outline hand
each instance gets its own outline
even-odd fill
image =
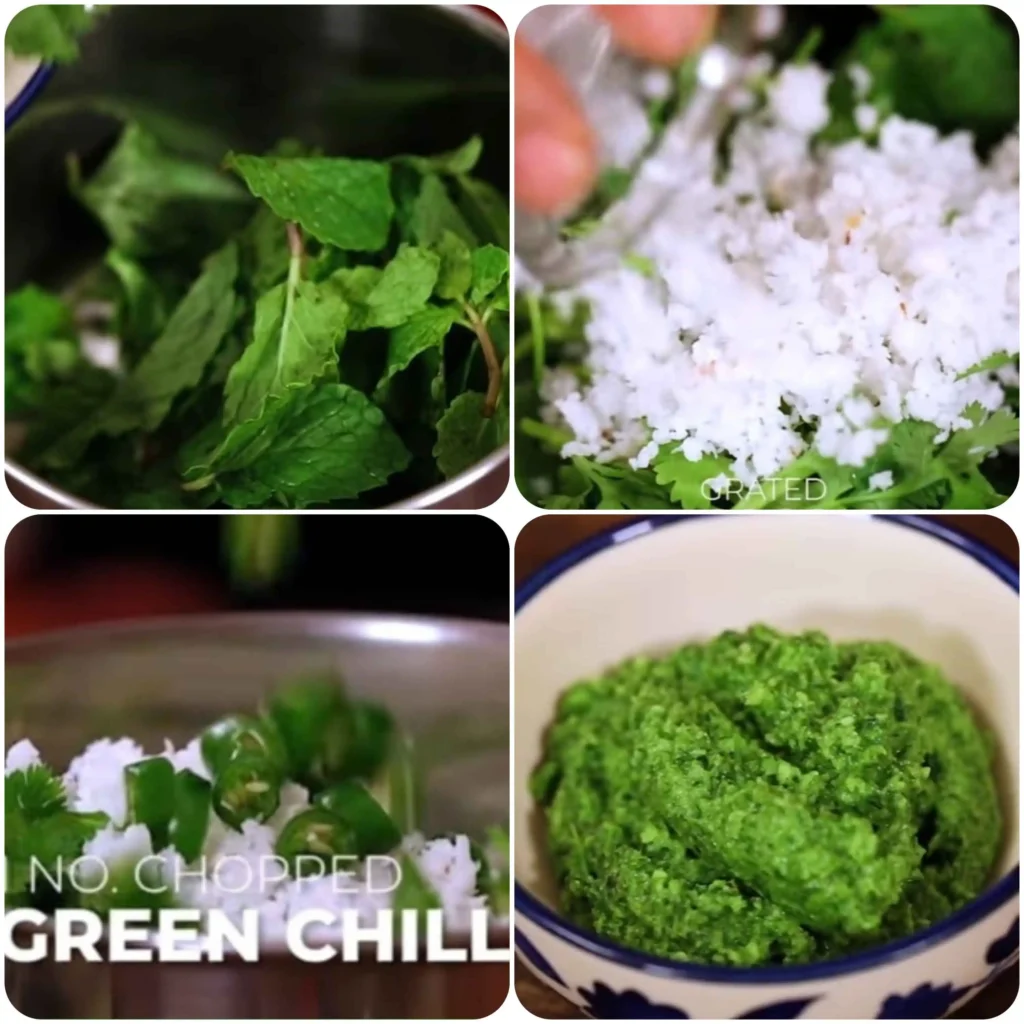
[[[551,215],[567,214],[587,196],[598,170],[595,138],[571,89],[537,52],[517,38],[515,45],[515,159],[516,201],[532,213]],[[714,6],[600,5],[594,10],[610,24],[620,47],[637,57],[664,64],[675,63],[706,40],[714,24]]]

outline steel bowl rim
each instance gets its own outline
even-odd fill
[[[736,967],[674,960],[628,947],[586,929],[540,900],[517,878],[514,883],[514,911],[546,934],[583,953],[651,977],[681,982],[695,982],[734,985],[780,985],[832,979],[898,963],[936,949],[1020,897],[1020,861],[992,881],[976,897],[936,923],[900,939],[828,961],[784,966]],[[554,580],[605,549],[646,536],[659,529],[723,517],[732,522],[742,522],[742,517],[724,513],[682,515],[643,515],[608,526],[551,558],[515,588],[514,603],[516,613]],[[929,536],[979,564],[1019,595],[1019,569],[987,544],[934,516],[914,514],[850,513],[855,518],[868,518]],[[515,783],[513,779],[513,807],[515,802]]]
[[[432,508],[455,497],[504,467],[509,467],[510,447],[507,443],[455,477],[382,508],[397,510],[422,510]],[[89,502],[49,482],[23,466],[5,453],[4,465],[5,473],[32,493],[64,509],[98,510],[104,507]],[[492,17],[473,7],[433,4],[434,8],[445,16],[459,20],[490,41],[508,50],[509,34],[503,20]],[[49,80],[55,69],[52,65],[41,64],[32,77],[6,109],[5,132],[22,115],[31,101]]]
[[[83,644],[90,646],[152,637],[172,639],[179,633],[194,638],[197,633],[226,639],[243,638],[247,635],[301,637],[350,640],[361,639],[383,646],[397,642],[368,634],[369,627],[383,625],[428,626],[442,631],[436,642],[464,641],[483,638],[509,638],[510,626],[498,621],[465,617],[354,611],[272,612],[238,612],[162,615],[122,621],[99,622],[28,635],[5,641],[5,657],[20,660],[75,648]]]

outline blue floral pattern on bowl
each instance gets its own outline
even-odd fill
[[[579,993],[585,1002],[585,1010],[593,1017],[599,1019],[690,1019],[690,1015],[681,1009],[667,1004],[652,1003],[640,992],[633,990],[617,993],[602,983],[596,982],[591,990],[580,988]],[[794,1019],[800,1016],[809,1005],[817,1001],[818,996],[796,999],[759,1006],[733,1019]]]
[[[878,1015],[878,1019],[937,1019],[943,1017],[955,1003],[971,991],[970,987],[957,988],[950,983],[939,986],[926,982],[906,995],[893,994],[888,997],[883,1004]]]
[[[547,959],[525,935],[517,928],[515,932],[515,943],[518,951],[535,969],[546,977],[564,988],[566,983]]]
[[[1020,932],[1020,921],[1018,916],[1004,935],[990,945],[986,954],[986,962],[996,966],[996,974],[1007,966],[1016,958],[1019,952]]]

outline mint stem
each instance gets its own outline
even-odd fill
[[[486,326],[476,309],[467,303],[463,303],[463,307],[472,329],[478,339],[488,372],[488,385],[483,410],[483,417],[490,418],[494,413],[500,393],[502,377],[501,368],[494,345]]]

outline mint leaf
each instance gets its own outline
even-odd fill
[[[474,250],[472,254],[472,284],[470,292],[470,301],[478,306],[501,285],[509,271],[509,252],[494,245],[489,244]]]
[[[259,417],[268,398],[281,396],[286,389],[299,387],[321,378],[337,375],[337,350],[345,336],[348,313],[348,306],[337,293],[312,283],[290,279],[263,295],[257,302],[252,340],[229,372],[225,388],[225,422],[229,424]]]
[[[129,353],[134,356],[143,351],[158,337],[166,325],[168,314],[167,304],[163,291],[139,262],[116,249],[110,249],[103,260],[117,279],[120,290],[114,322],[114,332],[121,342],[122,353]]]
[[[32,5],[16,13],[8,26],[5,39],[5,48],[17,56],[37,57],[46,62],[68,63],[76,59],[79,53],[78,38],[90,28],[96,15],[106,9],[108,5],[94,5],[90,10],[84,5]]]
[[[70,432],[44,457],[49,465],[67,465],[77,459],[86,445],[98,434],[115,436],[135,430],[152,431],[163,421],[176,397],[199,383],[206,367],[233,324],[236,314],[236,298],[234,286],[238,268],[237,246],[231,242],[206,260],[203,271],[173,312],[163,332],[127,377],[120,382],[115,392],[96,414]]]
[[[439,468],[446,478],[451,478],[474,465],[496,448],[498,443],[497,430],[493,417],[484,417],[485,396],[477,392],[466,391],[455,398],[437,424],[437,441],[433,450]]]
[[[72,313],[62,300],[33,284],[29,284],[5,296],[5,343],[8,348],[23,352],[29,349],[41,338],[60,338],[73,339],[77,337]]]
[[[471,250],[464,240],[454,233],[446,230],[434,248],[441,261],[435,291],[439,298],[453,300],[463,298],[471,285],[473,277]]]
[[[336,271],[328,277],[325,283],[329,288],[336,290],[350,308],[350,330],[363,329],[368,315],[365,308],[370,294],[381,280],[382,272],[379,268],[371,266],[359,266],[350,268],[343,268]]]
[[[379,278],[366,296],[359,321],[361,327],[397,327],[423,308],[433,292],[440,268],[440,257],[426,249],[402,244],[395,256],[384,268]]]
[[[440,347],[458,316],[457,310],[450,306],[441,307],[428,306],[391,331],[388,348],[387,364],[380,381],[380,387],[397,373],[409,366],[414,358],[427,350]]]
[[[405,163],[423,174],[436,173],[452,175],[467,174],[473,170],[480,158],[483,147],[482,138],[474,135],[461,146],[454,150],[434,156],[427,157],[415,156],[402,156],[395,159],[399,162]]]
[[[290,253],[286,225],[268,206],[260,206],[240,234],[238,238],[242,279],[248,284],[251,293],[258,296],[286,279],[290,262]]]
[[[186,473],[189,489],[198,490],[215,484],[227,502],[237,507],[251,507],[271,502],[299,508],[353,497],[384,484],[391,475],[407,467],[410,455],[385,419],[383,413],[360,392],[343,384],[322,382],[269,399],[261,417],[233,427],[205,465],[194,466]]]
[[[76,195],[102,225],[114,246],[127,256],[138,258],[167,255],[170,251],[201,254],[221,243],[225,235],[240,227],[251,208],[252,199],[232,178],[200,163],[186,160],[167,152],[158,140],[137,124],[129,123],[99,170],[84,184],[77,184]]]
[[[509,214],[508,200],[496,188],[483,180],[464,175],[460,175],[457,180],[459,195],[458,206],[467,223],[478,239],[493,242],[508,251],[510,245]]]
[[[410,230],[416,242],[424,246],[432,246],[439,243],[446,232],[451,232],[471,246],[477,245],[476,237],[458,208],[449,196],[444,183],[437,174],[429,174],[424,176],[418,193],[413,203],[410,219]]]
[[[270,156],[263,157],[231,153],[225,163],[242,177],[252,193],[265,201],[279,218],[299,224],[305,232],[326,244],[353,251],[374,252],[385,247],[394,211],[390,190],[390,170],[387,164],[373,161],[318,157],[289,158]]]
[[[60,299],[33,285],[29,285],[5,296],[5,399],[8,418],[20,416],[37,407],[43,400],[49,386],[70,379],[83,362],[71,312]]]
[[[671,500],[685,509],[710,509],[712,505],[711,497],[704,487],[705,482],[724,474],[730,474],[731,459],[723,456],[706,455],[699,460],[691,461],[680,451],[659,455],[652,464],[657,484],[669,488]]]

